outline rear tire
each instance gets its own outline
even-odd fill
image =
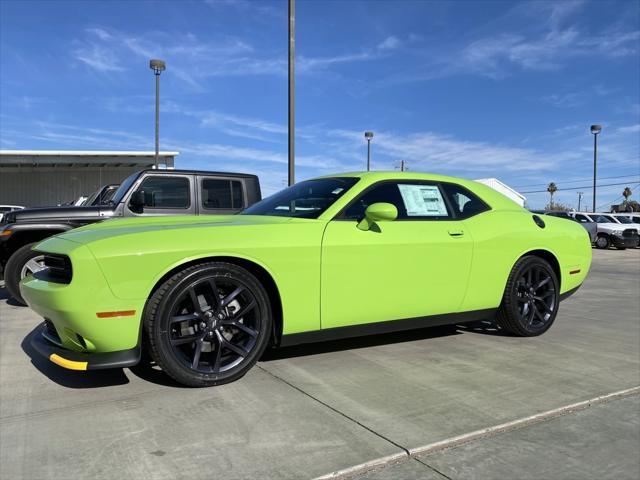
[[[179,383],[193,387],[207,387],[231,382],[243,377],[262,355],[268,343],[272,329],[272,314],[268,295],[258,280],[248,271],[234,264],[219,262],[209,262],[189,267],[169,278],[150,298],[145,309],[144,322],[151,357],[166,373]]]
[[[532,256],[524,256],[517,261],[510,274],[505,289],[502,302],[497,315],[497,322],[500,328],[514,335],[527,337],[540,335],[548,330],[556,319],[559,303],[559,283],[556,275],[549,263],[540,257]]]
[[[603,249],[607,249],[610,247],[611,243],[609,237],[606,235],[601,234],[597,236],[595,243],[596,248]]]
[[[22,305],[26,305],[26,303],[20,294],[19,283],[23,277],[28,276],[39,269],[35,266],[41,264],[44,257],[42,253],[31,250],[39,242],[34,242],[25,245],[16,250],[11,256],[6,264],[4,273],[5,285],[9,293],[15,301]]]

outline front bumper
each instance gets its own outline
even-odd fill
[[[610,235],[611,242],[614,247],[618,247],[633,248],[638,246],[639,238],[637,235],[633,236],[622,236]]]
[[[54,237],[47,240],[47,252],[68,255],[73,267],[73,276],[69,283],[59,283],[44,275],[29,276],[20,283],[21,294],[31,309],[52,324],[56,334],[56,343],[67,351],[90,354],[102,354],[130,350],[139,347],[141,331],[141,319],[146,299],[132,300],[119,299],[112,292],[91,252],[84,246]]]
[[[62,347],[52,342],[48,333],[46,325],[43,323],[37,328],[31,340],[31,346],[41,355],[47,358],[52,362],[64,368],[72,370],[92,370],[129,367],[139,363],[141,355],[141,348],[137,347],[127,350],[103,353],[90,353],[73,351]]]

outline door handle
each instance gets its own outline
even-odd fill
[[[448,231],[448,234],[453,237],[459,237],[464,235],[464,231],[461,229],[454,229]]]

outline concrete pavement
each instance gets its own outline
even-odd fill
[[[28,346],[28,335],[40,321],[31,310],[0,301],[0,478],[226,478],[311,478],[370,462],[379,465],[375,470],[356,473],[363,478],[600,478],[616,472],[615,478],[638,478],[640,467],[630,460],[640,447],[638,396],[619,399],[537,424],[442,451],[409,459],[405,453],[435,442],[602,395],[640,385],[640,251],[595,251],[591,274],[581,291],[562,304],[556,323],[544,336],[529,339],[502,336],[488,327],[447,327],[295,347],[269,353],[243,380],[222,387],[196,390],[177,387],[160,372],[110,371],[91,373],[69,372],[35,356]]]

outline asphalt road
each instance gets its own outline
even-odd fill
[[[361,479],[437,479],[640,478],[640,391],[640,373],[640,250],[595,251],[592,271],[582,290],[562,304],[555,326],[542,337],[527,339],[503,336],[490,329],[460,326],[430,329],[284,349],[267,355],[244,379],[229,385],[207,389],[186,389],[173,384],[164,374],[123,370],[83,373],[66,371],[34,355],[27,342],[40,319],[27,308],[12,305],[0,288],[0,479],[176,479],[300,479],[331,475]]]

